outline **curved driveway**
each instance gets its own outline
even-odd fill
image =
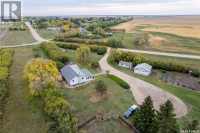
[[[99,62],[101,67],[104,73],[107,70],[111,71],[110,72],[110,74],[112,74],[124,80],[131,86],[131,90],[135,99],[138,104],[143,104],[141,103],[145,100],[143,99],[149,95],[152,97],[152,98],[155,109],[158,110],[160,105],[161,104],[165,102],[165,101],[169,99],[173,104],[175,109],[174,112],[175,113],[177,118],[179,118],[187,114],[187,107],[184,102],[175,96],[159,87],[153,85],[141,80],[128,75],[114,68],[107,63],[107,59],[109,55],[110,51],[110,49],[108,49],[108,50],[104,57]]]

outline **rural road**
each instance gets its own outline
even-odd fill
[[[48,40],[46,40],[40,37],[35,30],[36,29],[33,29],[29,22],[25,22],[25,23],[30,30],[30,31],[35,39],[39,42],[47,41],[48,43]]]
[[[190,55],[181,54],[169,53],[158,52],[146,51],[139,50],[125,49],[118,48],[118,50],[120,50],[130,52],[134,52],[147,54],[156,55],[169,56],[176,57],[189,58],[196,59],[200,59],[200,56]]]
[[[110,53],[110,49],[108,49],[108,50],[104,57],[99,62],[101,67],[104,73],[107,70],[111,71],[110,72],[110,74],[112,74],[124,80],[131,86],[131,90],[135,99],[138,104],[142,104],[142,103],[147,96],[150,95],[152,98],[154,106],[156,110],[159,110],[159,106],[167,100],[170,99],[173,104],[175,109],[174,112],[176,114],[176,118],[179,118],[187,114],[187,107],[184,102],[172,94],[164,90],[163,89],[153,85],[141,80],[128,75],[114,68],[107,63],[107,59]]]

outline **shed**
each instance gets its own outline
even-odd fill
[[[65,49],[61,48],[60,49],[61,51],[65,53],[67,51]]]
[[[133,64],[134,63],[129,62],[121,61],[119,62],[119,66],[127,68],[132,68]]]
[[[146,63],[141,63],[143,64],[138,64],[134,69],[134,73],[137,74],[146,76],[150,76],[148,75],[150,74],[152,70],[152,66]]]

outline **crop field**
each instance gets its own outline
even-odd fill
[[[128,44],[127,48],[138,49],[146,50],[159,51],[177,53],[189,54],[193,54],[200,55],[200,23],[198,23],[200,19],[200,16],[176,16],[172,17],[137,17],[132,21],[125,23],[119,25],[112,28],[121,29],[121,28],[126,29],[126,34],[133,34],[133,38],[135,38],[136,34],[144,32],[148,33],[150,35],[149,39],[149,43],[148,45],[140,46],[138,47],[134,46],[133,42]]]

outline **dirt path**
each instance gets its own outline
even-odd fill
[[[15,49],[15,52],[11,66],[9,69],[8,88],[9,92],[9,96],[7,99],[7,104],[5,108],[5,113],[3,119],[3,133],[43,133],[47,132],[47,126],[44,120],[44,116],[42,115],[41,108],[41,101],[37,98],[31,97],[29,91],[28,84],[23,79],[23,70],[25,65],[30,59],[34,57],[33,55],[32,48],[21,48],[19,49]]]
[[[32,28],[29,22],[25,22],[25,23],[30,30],[30,31],[35,39],[39,42],[47,41],[49,40],[46,40],[40,37],[35,30],[35,29]]]
[[[135,99],[138,104],[142,104],[143,101],[145,97],[146,97],[149,95],[152,97],[155,109],[159,110],[159,105],[163,103],[167,100],[171,100],[173,104],[175,109],[174,113],[175,113],[177,118],[179,118],[187,114],[187,107],[180,99],[168,92],[164,90],[163,89],[153,85],[141,80],[128,75],[114,68],[107,63],[107,59],[109,55],[110,51],[110,49],[108,49],[108,50],[104,57],[99,62],[102,69],[105,73],[105,70],[109,70],[111,75],[112,74],[115,75],[120,78],[124,80],[131,86],[131,90]]]
[[[131,52],[143,53],[147,54],[156,55],[169,56],[176,57],[189,58],[196,59],[200,59],[200,56],[190,55],[181,54],[169,53],[160,52],[146,51],[139,50],[127,49],[123,49],[119,48],[118,50],[121,50]]]

